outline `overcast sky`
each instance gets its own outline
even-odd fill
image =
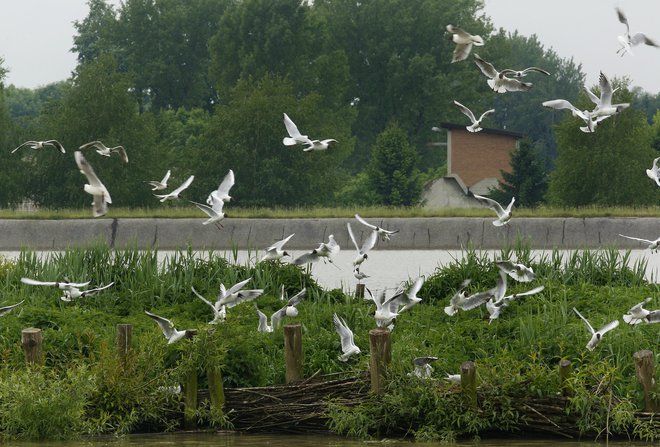
[[[639,86],[652,93],[660,92],[660,49],[646,46],[635,47],[633,56],[627,55],[622,58],[616,55],[619,44],[616,37],[625,31],[625,26],[619,23],[614,8],[620,6],[627,15],[632,33],[643,32],[660,42],[660,0],[485,0],[485,14],[490,17],[497,28],[502,27],[511,32],[517,29],[521,35],[536,34],[545,48],[552,48],[559,56],[581,62],[589,85],[595,85],[600,69],[611,78],[625,75],[630,77],[633,86]],[[85,19],[87,8],[87,0],[4,0],[0,17],[0,56],[5,60],[4,67],[10,70],[5,83],[23,87],[33,88],[68,78],[76,64],[76,56],[70,52],[74,32],[73,21]],[[111,4],[118,5],[120,0],[110,0]]]

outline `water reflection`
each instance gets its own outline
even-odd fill
[[[333,436],[316,436],[254,435],[221,432],[223,433],[193,433],[142,435],[132,435],[120,438],[101,438],[88,440],[51,442],[14,442],[10,444],[20,447],[128,447],[139,446],[158,447],[163,446],[192,447],[211,446],[244,447],[266,446],[273,447],[344,447],[359,447],[383,445],[389,447],[436,447],[446,445],[461,447],[549,447],[553,446],[568,447],[592,447],[597,444],[590,440],[581,442],[552,439],[547,440],[503,439],[472,441],[462,441],[450,444],[444,443],[416,443],[404,440],[382,440],[362,441]],[[620,441],[610,441],[608,446],[619,447],[650,447],[652,443]]]

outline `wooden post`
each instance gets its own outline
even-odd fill
[[[284,325],[285,362],[286,368],[285,379],[286,383],[290,383],[300,381],[303,375],[303,363],[302,340],[302,334],[301,325],[299,324]]]
[[[370,349],[370,366],[371,390],[376,394],[380,394],[384,392],[385,386],[385,377],[388,366],[391,360],[391,349],[390,330],[386,328],[377,328],[369,331]]]
[[[654,357],[652,351],[648,350],[642,350],[635,353],[633,356],[635,363],[637,380],[643,386],[644,401],[645,405],[644,410],[646,412],[653,412],[660,409],[660,405],[657,405],[652,398],[652,393],[654,386]]]
[[[117,351],[123,363],[124,362],[128,353],[131,348],[132,332],[132,324],[117,324],[116,329],[117,333],[116,335]]]
[[[355,293],[355,297],[358,298],[364,298],[365,286],[366,285],[362,283],[358,283],[356,286]]]
[[[569,391],[567,382],[570,377],[572,373],[572,363],[568,360],[563,359],[559,363],[559,368],[560,386],[562,391],[562,395],[566,396],[570,395],[570,391]]]
[[[42,349],[43,337],[41,329],[35,328],[27,328],[22,330],[21,336],[22,345],[23,351],[24,349],[26,363],[31,366],[36,365],[38,366],[43,365],[44,361],[43,353]]]
[[[474,362],[470,361],[465,361],[467,362],[462,363],[460,368],[461,382],[461,387],[469,402],[472,407],[476,409],[478,405],[477,399],[476,386],[476,366]]]
[[[218,410],[218,411],[222,411],[225,402],[225,398],[221,371],[220,367],[211,367],[207,369],[207,376],[209,391],[210,399],[212,407]]]
[[[189,371],[184,379],[185,380],[184,387],[184,420],[183,427],[187,430],[192,430],[196,428],[197,395],[198,388],[197,373],[196,367],[193,367],[191,371]],[[198,332],[195,330],[187,330],[186,333],[185,338],[191,339],[195,337]]]

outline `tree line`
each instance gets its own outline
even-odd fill
[[[7,152],[27,140],[58,139],[70,152],[87,141],[99,140],[128,149],[130,164],[91,155],[89,160],[119,206],[159,206],[143,181],[159,179],[171,168],[173,186],[192,174],[196,175],[187,197],[199,200],[216,187],[229,168],[237,174],[233,195],[240,206],[323,206],[360,204],[417,205],[423,184],[445,172],[445,152],[432,143],[443,137],[430,130],[441,122],[463,122],[464,118],[453,105],[454,98],[476,110],[496,108],[487,126],[518,131],[528,135],[512,162],[514,171],[498,192],[531,197],[518,202],[530,206],[545,202],[562,205],[607,204],[656,204],[658,196],[642,175],[660,146],[658,127],[653,119],[660,97],[629,89],[625,79],[618,94],[631,100],[637,107],[601,124],[596,134],[582,136],[568,113],[552,112],[539,106],[546,99],[563,98],[575,103],[587,101],[582,89],[585,77],[579,64],[544,47],[535,36],[525,37],[512,30],[496,30],[477,0],[382,0],[378,1],[322,0],[126,0],[117,8],[101,0],[88,0],[89,14],[77,23],[72,49],[79,61],[70,79],[31,90],[0,84],[0,141]],[[27,199],[46,207],[83,207],[90,199],[80,191],[82,179],[70,153],[26,152],[7,155],[0,169],[0,206],[12,206]],[[444,26],[451,23],[485,37],[486,46],[477,48],[479,55],[500,68],[538,66],[552,72],[552,77],[536,79],[530,92],[499,94],[492,92],[471,59],[451,65],[453,46]],[[284,111],[307,134],[315,138],[334,138],[340,143],[324,153],[308,153],[282,145]],[[0,62],[0,80],[11,69]],[[618,186],[614,194],[605,185]]]

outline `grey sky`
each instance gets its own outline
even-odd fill
[[[497,28],[502,27],[512,32],[516,29],[523,35],[536,34],[545,48],[553,48],[558,55],[582,63],[588,85],[596,84],[599,71],[603,70],[609,77],[629,76],[634,86],[639,86],[652,93],[660,92],[660,49],[643,46],[635,47],[633,56],[618,57],[615,53],[619,46],[617,36],[624,33],[625,27],[619,23],[614,8],[619,5],[626,13],[633,33],[642,31],[660,43],[660,28],[657,21],[660,16],[660,0],[507,0],[485,0],[485,14],[490,17]],[[5,83],[32,88],[68,78],[76,64],[75,55],[70,52],[74,33],[73,22],[85,18],[88,9],[86,0],[9,0],[4,2],[0,19],[0,56],[6,60],[4,66],[10,70]],[[118,5],[120,0],[110,0],[111,4]]]
[[[546,49],[552,48],[560,57],[567,58],[573,57],[576,62],[581,62],[587,85],[595,85],[601,70],[610,78],[628,76],[632,86],[638,86],[653,94],[660,92],[660,49],[644,45],[640,45],[633,48],[634,55],[618,56],[615,51],[620,47],[617,37],[625,32],[625,26],[619,22],[615,10],[616,6],[620,7],[627,16],[631,34],[642,32],[660,44],[660,0],[525,0],[485,0],[485,14],[490,17],[495,27],[513,32],[517,29],[520,34],[527,36],[535,34]]]

